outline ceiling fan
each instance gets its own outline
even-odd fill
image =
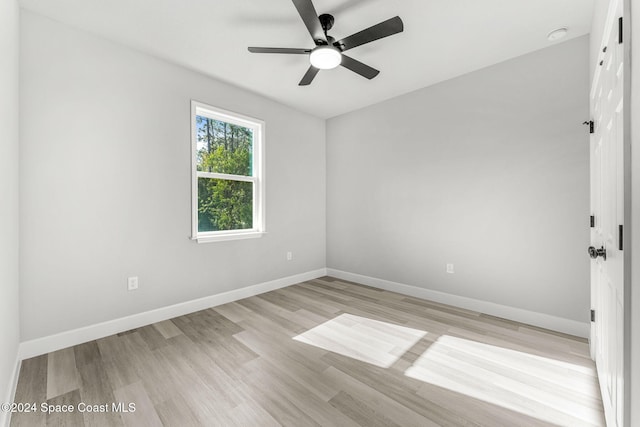
[[[297,10],[308,30],[316,46],[312,49],[290,48],[248,47],[249,52],[256,53],[299,54],[309,55],[311,65],[298,85],[303,86],[309,85],[321,69],[331,69],[340,65],[370,80],[378,75],[379,71],[344,54],[347,50],[403,31],[403,21],[397,16],[387,20],[337,41],[326,33],[333,27],[334,17],[329,14],[318,15],[311,0],[292,0]]]

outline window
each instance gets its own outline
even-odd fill
[[[192,239],[204,242],[259,237],[264,233],[264,189],[263,166],[264,122],[197,102],[192,101],[191,115],[192,137]]]

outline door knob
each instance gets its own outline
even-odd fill
[[[606,261],[606,249],[602,246],[598,249],[592,246],[591,245],[588,249],[589,256],[593,259],[595,259],[600,256]]]

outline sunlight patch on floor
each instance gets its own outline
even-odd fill
[[[438,338],[416,361],[404,374],[409,377],[530,416],[546,422],[562,425],[604,425],[596,377],[593,369],[578,365],[456,337],[445,335]],[[417,391],[424,397],[428,397],[429,386]]]
[[[397,361],[401,356],[418,342],[427,332],[422,330],[414,329],[350,314],[344,313],[307,331],[293,338],[295,340],[381,367],[387,368]]]

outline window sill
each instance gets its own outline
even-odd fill
[[[241,232],[210,235],[201,235],[191,239],[196,241],[200,244],[203,243],[207,243],[224,241],[239,240],[246,239],[259,238],[266,234],[265,232],[255,231],[248,232]]]

